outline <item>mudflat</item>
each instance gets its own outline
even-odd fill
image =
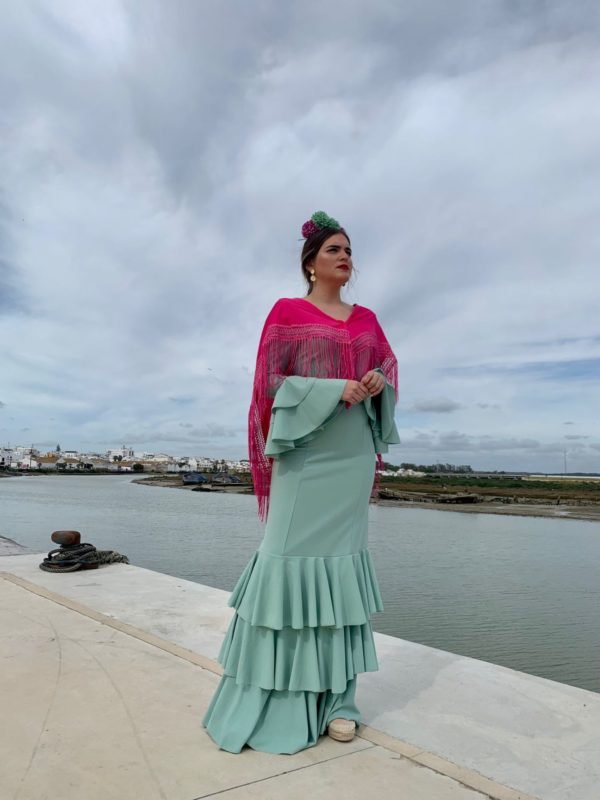
[[[452,512],[498,514],[541,517],[566,518],[595,521],[600,521],[600,504],[579,505],[557,504],[542,504],[486,502],[449,504],[430,501],[425,502],[379,499],[375,502],[381,505],[441,510]]]

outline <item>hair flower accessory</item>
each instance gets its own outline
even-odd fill
[[[302,236],[306,239],[323,228],[341,229],[340,223],[335,219],[326,214],[324,211],[318,211],[313,214],[309,220],[304,223],[301,230]]]

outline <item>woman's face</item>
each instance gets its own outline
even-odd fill
[[[318,252],[312,265],[315,271],[315,276],[317,280],[334,282],[343,285],[349,280],[353,266],[352,261],[352,254],[350,244],[346,236],[342,232],[331,236],[325,241]]]

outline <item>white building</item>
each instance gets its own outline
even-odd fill
[[[135,454],[133,449],[123,444],[122,448],[115,449],[111,449],[107,451],[106,456],[112,461],[114,457],[119,457],[123,460],[129,460],[135,458]]]
[[[2,447],[0,450],[0,468],[6,469],[10,468],[14,455],[12,448],[6,448]]]
[[[228,461],[228,465],[231,472],[246,472],[250,470],[249,460],[245,459],[236,460]]]
[[[32,447],[16,446],[13,449],[13,460],[18,460],[32,453]]]
[[[36,458],[30,454],[28,454],[13,462],[13,468],[24,469],[38,469],[38,462]]]
[[[176,460],[173,457],[167,454],[161,453],[157,453],[147,457],[147,460],[152,462],[159,463],[168,463]]]
[[[193,457],[183,456],[183,457],[174,459],[168,464],[167,471],[172,473],[179,472],[183,472],[198,471],[198,463],[197,459]]]
[[[211,468],[214,460],[206,457],[196,457],[197,471],[207,470]]]

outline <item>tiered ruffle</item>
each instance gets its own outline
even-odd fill
[[[237,684],[249,684],[266,689],[321,692],[329,689],[336,694],[345,691],[348,682],[356,673],[378,670],[371,627],[367,624],[346,626],[342,628],[321,628],[315,627],[298,630],[288,627],[276,630],[265,627],[251,625],[236,614],[227,634],[218,659],[224,668],[224,674],[232,676]]]
[[[340,628],[347,625],[361,625],[368,621],[372,613],[383,610],[383,603],[369,550],[365,548],[357,553],[330,557],[280,556],[257,550],[248,562],[230,596],[228,605],[234,607],[242,618],[252,625],[280,629],[288,626],[296,629],[319,626]]]
[[[348,683],[357,673],[379,670],[370,618],[371,613],[384,609],[374,569],[368,548],[358,553],[334,557],[287,557],[256,551],[246,566],[231,594],[227,604],[236,609],[217,658],[223,666],[225,675],[231,676],[238,684],[282,691],[344,692]]]
[[[384,609],[369,551],[366,549],[354,554],[324,558],[278,556],[257,551],[244,569],[228,601],[236,610],[222,645],[218,658],[224,670],[237,684],[251,684],[265,689],[322,692],[328,689],[337,693],[344,691],[349,680],[360,672],[375,672],[378,668],[370,614]]]

